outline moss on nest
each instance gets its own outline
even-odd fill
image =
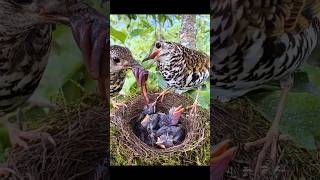
[[[100,98],[94,95],[88,95],[83,97],[80,101],[71,104],[67,104],[64,99],[60,97],[57,101],[58,107],[43,118],[48,125],[43,130],[51,134],[57,145],[55,146],[45,141],[31,143],[28,150],[14,149],[10,151],[8,159],[8,167],[12,169],[17,173],[9,179],[16,180],[20,179],[49,180],[74,179],[107,179],[108,171],[106,167],[108,154],[108,138],[109,133],[107,124],[106,111],[102,104]]]
[[[121,108],[112,113],[111,124],[112,133],[111,138],[111,165],[208,165],[210,141],[209,134],[210,130],[209,119],[209,112],[200,108],[199,109],[195,118],[190,118],[186,116],[186,113],[182,116],[181,121],[186,133],[184,141],[180,144],[170,148],[164,149],[159,149],[146,144],[138,138],[134,132],[133,124],[142,111],[144,105],[143,96],[138,96],[138,97],[128,100],[125,108]],[[185,107],[192,105],[193,101],[185,95],[171,94],[167,94],[162,102],[158,101],[157,106],[157,112],[168,112],[171,107],[182,105]],[[150,94],[150,102],[153,102],[157,96],[156,94]]]
[[[247,99],[242,98],[233,101],[227,105],[219,103],[213,103],[211,108],[212,110],[212,119],[211,138],[213,141],[213,145],[226,139],[231,139],[234,144],[232,145],[240,147],[240,150],[237,154],[235,160],[231,162],[225,175],[225,179],[253,179],[255,165],[259,151],[260,152],[261,148],[253,149],[248,152],[243,149],[244,142],[245,143],[256,140],[265,136],[271,124],[270,122],[265,119],[262,115],[257,112]],[[277,162],[275,171],[270,170],[271,161],[268,159],[262,167],[262,176],[261,180],[268,179],[320,179],[320,151],[309,151],[291,140],[287,138],[288,139],[279,142],[278,155],[279,159]]]

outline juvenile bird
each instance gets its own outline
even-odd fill
[[[157,130],[158,131],[154,134],[157,138],[156,146],[157,144],[159,147],[164,149],[167,148],[174,146],[181,143],[184,137],[184,133],[183,129],[181,125],[173,125],[169,126],[164,126]]]
[[[143,120],[141,122],[142,127],[148,130],[154,130],[158,124],[159,120],[159,114],[150,114],[152,115],[147,114]]]
[[[180,94],[187,91],[201,87],[207,80],[209,76],[209,56],[204,53],[188,48],[180,44],[173,42],[167,42],[162,40],[155,42],[149,54],[143,61],[146,61],[150,59],[155,59],[157,63],[158,69],[168,87],[174,89],[176,93]],[[163,100],[163,97],[168,91],[168,89],[159,94]],[[193,107],[192,111],[196,107],[197,103],[198,93],[195,102],[192,106]]]
[[[270,151],[270,156],[274,167],[276,161],[278,140],[279,136],[279,124],[282,116],[289,91],[293,83],[293,79],[292,74],[304,63],[316,46],[319,40],[320,23],[319,18],[319,9],[320,5],[318,0],[289,0],[285,1],[279,0],[272,1],[266,0],[249,1],[233,0],[216,0],[211,4],[212,22],[211,32],[212,36],[211,43],[213,65],[211,70],[213,75],[211,81],[212,92],[211,97],[225,102],[243,95],[250,91],[254,90],[271,81],[278,81],[282,91],[276,114],[271,126],[265,138],[246,144],[245,148],[264,145],[258,157],[255,169],[255,179],[259,178],[260,168],[268,152]]]
[[[183,112],[184,112],[184,108],[181,106],[177,106],[179,107],[174,107],[170,108],[169,113],[167,114],[162,114],[164,113],[159,114],[159,127],[174,125],[177,125]]]
[[[223,175],[224,177],[225,172],[228,167],[229,162],[233,160],[236,154],[237,150],[237,148],[235,147],[230,148],[230,140],[226,140],[214,146],[211,152],[210,167],[210,180],[223,180]]]

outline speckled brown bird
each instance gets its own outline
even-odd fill
[[[275,118],[270,129],[265,138],[245,145],[246,149],[255,146],[263,145],[262,151],[259,154],[256,165],[255,172],[255,177],[259,178],[260,167],[270,149],[270,158],[275,165],[276,161],[277,143],[279,135],[279,125],[284,109],[289,90],[292,86],[293,82],[292,74],[303,64],[310,55],[316,46],[319,40],[320,21],[319,20],[320,5],[318,0],[276,0],[272,1],[266,0],[245,1],[239,0],[216,0],[211,3],[212,20],[211,39],[212,61],[212,75],[211,83],[212,90],[211,97],[223,101],[228,101],[243,95],[250,91],[258,88],[271,81],[279,81],[282,91]]]
[[[130,50],[126,47],[121,46],[117,45],[112,45],[110,48],[110,95],[113,96],[117,94],[122,89],[127,72],[128,69],[134,67],[137,63],[135,59],[134,59]]]
[[[40,81],[47,64],[51,47],[52,33],[53,26],[59,22],[69,25],[68,13],[65,0],[44,0],[40,1],[32,0],[2,0],[0,3],[0,89],[0,123],[8,129],[10,140],[13,147],[21,146],[26,148],[29,141],[33,140],[37,140],[41,138],[46,138],[53,143],[55,143],[48,133],[42,133],[37,130],[29,131],[22,131],[14,127],[8,120],[7,114],[13,111],[22,104],[30,97],[37,87]],[[9,170],[4,168],[0,168],[0,177],[10,174]],[[96,74],[96,68],[89,63],[86,63],[88,69],[92,70],[91,74]],[[92,33],[86,37],[92,38]],[[95,48],[100,51],[99,47]],[[83,27],[90,27],[86,25]],[[105,43],[105,38],[103,42]]]
[[[142,92],[148,104],[148,100],[145,82],[146,81],[145,76],[147,73],[138,62],[134,59],[130,50],[126,47],[121,46],[117,45],[112,45],[110,48],[110,95],[113,96],[117,95],[120,90],[122,89],[128,69],[132,69],[135,77],[139,86],[142,86]],[[114,107],[116,107],[124,104],[118,103],[117,103],[111,100],[112,103]]]
[[[67,22],[68,20],[59,14],[67,12],[63,1],[55,0],[51,1],[47,0],[40,1],[24,0],[2,0],[0,3],[0,87],[0,123],[8,129],[10,140],[13,147],[20,146],[27,147],[27,141],[37,139],[46,134],[35,131],[24,132],[14,127],[8,120],[7,114],[13,111],[22,104],[30,97],[37,87],[47,64],[51,45],[53,24],[59,22]],[[8,171],[1,169],[0,175],[6,175]]]
[[[151,59],[155,59],[157,63],[158,68],[168,87],[174,89],[176,93],[180,94],[187,91],[201,87],[207,80],[209,76],[209,67],[210,63],[209,56],[202,52],[188,48],[180,44],[173,42],[168,42],[160,40],[155,42],[149,54],[143,61]],[[160,96],[164,96],[168,90],[163,91],[165,92],[160,93]],[[197,97],[195,103],[196,106]]]

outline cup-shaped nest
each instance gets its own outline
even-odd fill
[[[42,130],[49,133],[55,141],[55,146],[44,139],[39,142],[34,142],[29,144],[29,148],[25,150],[21,149],[14,149],[9,152],[8,161],[8,167],[15,171],[15,174],[8,178],[13,180],[30,179],[39,180],[86,179],[99,179],[103,180],[108,179],[108,144],[109,132],[107,118],[107,111],[103,106],[99,97],[93,96],[87,96],[82,102],[68,105],[62,104],[58,104],[58,108],[49,114],[44,121],[47,126]]]
[[[138,162],[144,165],[178,165],[200,165],[196,161],[196,156],[204,159],[208,156],[209,150],[209,137],[210,133],[209,116],[209,112],[199,107],[196,114],[189,116],[189,110],[185,111],[180,119],[182,125],[185,133],[184,139],[181,143],[169,148],[161,149],[149,145],[142,141],[137,134],[136,127],[139,122],[139,117],[145,104],[142,96],[139,96],[127,101],[126,107],[119,108],[112,113],[111,124],[113,131],[111,146],[111,165],[119,165],[119,162],[113,162],[113,156],[117,156],[113,150],[118,146],[122,148],[121,156],[127,156],[128,161],[127,165],[134,164]],[[182,95],[170,93],[165,96],[163,101],[158,100],[156,108],[157,112],[167,113],[171,107],[177,107],[181,105],[185,108],[193,104],[193,100],[186,95]],[[150,102],[156,101],[155,100],[158,95],[154,94],[149,94]],[[204,162],[202,165],[206,165]]]

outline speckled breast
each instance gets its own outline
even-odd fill
[[[8,112],[13,111],[17,107],[25,102],[33,93],[37,87],[40,81],[48,61],[51,41],[52,40],[51,33],[51,26],[47,25],[37,26],[28,32],[6,39],[8,37],[0,37],[0,47],[1,45],[0,54],[0,112]]]

